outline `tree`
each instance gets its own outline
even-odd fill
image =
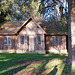
[[[72,64],[72,46],[71,41],[72,43],[71,38],[71,14],[72,4],[72,0],[68,0],[68,7],[69,5],[68,10],[68,57],[66,61],[67,64]]]
[[[71,24],[70,25],[71,25],[71,46],[72,46],[71,54],[70,54],[72,56],[72,67],[75,67],[74,63],[75,64],[75,0],[73,0],[71,1],[72,3],[71,4],[72,4],[72,6],[70,6],[71,7],[71,13],[70,12],[71,16],[70,17],[71,17]],[[71,54],[72,54],[72,55]]]
[[[40,0],[27,0],[29,1],[25,0],[1,0],[0,5],[0,14],[1,12],[0,16],[0,20],[2,16],[5,21],[6,20],[19,20],[17,21],[22,20],[24,20],[28,18],[29,16],[34,14],[35,16],[39,16],[39,11],[38,13],[40,2]],[[2,11],[4,14],[2,15]],[[6,16],[4,16],[5,13]]]
[[[61,15],[63,15],[63,9],[64,11],[63,4],[64,3],[66,3],[60,0],[27,0],[29,1],[25,0],[0,0],[1,1],[0,4],[0,10],[2,14],[2,10],[3,12],[6,16],[0,15],[2,16],[4,20],[23,20],[27,19],[30,15],[36,18],[39,17],[39,18],[43,18],[48,21],[55,20],[53,21],[57,20],[58,22],[59,18],[59,15],[61,10]]]
[[[11,20],[11,17],[10,17],[12,9],[13,0],[0,0],[0,22],[2,22],[6,20]]]
[[[68,1],[66,0],[41,0],[41,8],[45,10],[41,10],[42,14],[43,12],[43,17],[46,17],[44,18],[48,20],[52,21],[50,20],[59,21],[63,19],[61,18],[65,18],[65,21],[66,19],[67,21],[66,16],[68,12],[67,7],[68,9]]]

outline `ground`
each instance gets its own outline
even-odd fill
[[[3,53],[5,54],[1,53],[0,54],[0,75],[71,75],[71,65],[68,65],[63,62],[66,60],[67,56],[67,54],[15,54]],[[73,74],[74,75],[75,73]]]

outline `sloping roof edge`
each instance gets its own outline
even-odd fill
[[[38,25],[34,19],[34,23],[38,26],[40,27],[38,28],[41,28],[42,32],[43,30],[45,35],[46,33],[45,31],[39,24]]]
[[[32,18],[31,17],[25,21],[20,28],[15,34],[18,34],[24,26],[28,24],[30,20],[31,22]]]
[[[0,33],[0,35],[17,35],[23,27],[29,23],[30,20],[31,22],[32,18],[31,17],[25,21],[22,25],[16,32],[11,34],[12,33]]]
[[[53,36],[57,36],[61,35],[59,36],[65,35],[63,36],[68,35],[67,31],[66,33],[60,33],[62,34],[58,33],[57,34],[53,33],[49,33],[51,34],[47,33],[45,34],[47,35]]]

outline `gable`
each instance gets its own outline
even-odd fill
[[[25,26],[24,27],[19,33],[20,34],[22,34],[33,35],[36,34],[45,34],[46,32],[38,25],[32,20]]]

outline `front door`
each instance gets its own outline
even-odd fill
[[[34,51],[34,36],[29,36],[29,51]]]

